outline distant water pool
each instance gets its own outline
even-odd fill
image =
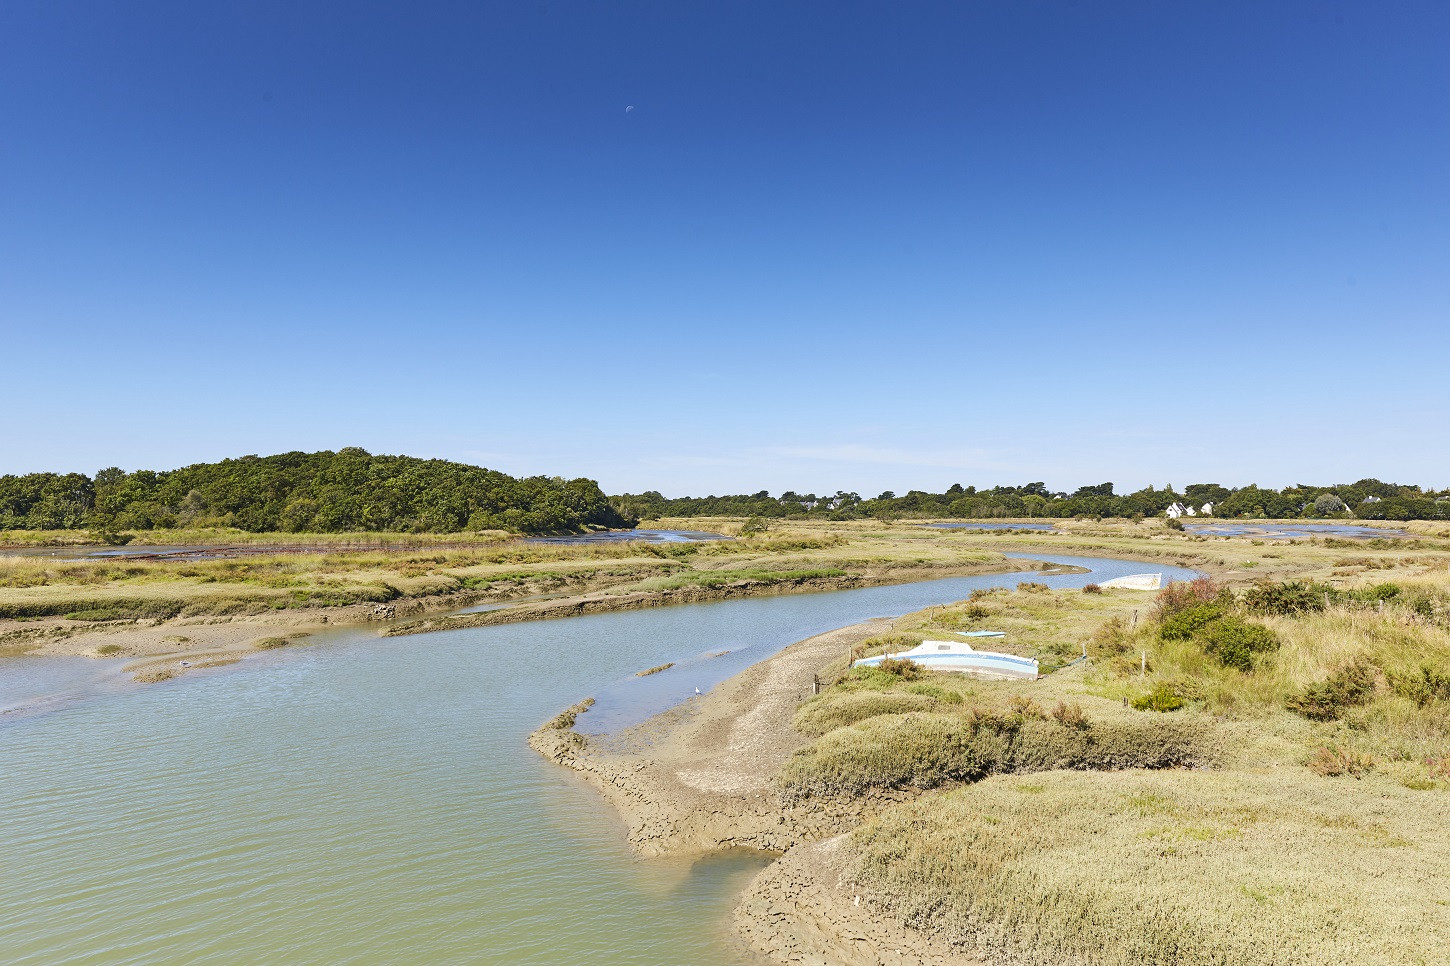
[[[1353,539],[1372,539],[1376,538],[1395,539],[1410,537],[1406,530],[1344,524],[1314,523],[1281,524],[1277,523],[1251,524],[1215,523],[1184,523],[1184,531],[1204,535],[1252,537],[1262,539],[1303,539],[1326,536]]]
[[[711,532],[680,530],[629,530],[627,531],[605,531],[593,533],[527,538],[525,542],[559,544],[581,544],[637,541],[653,543],[680,543],[706,541],[731,540],[729,536]]]

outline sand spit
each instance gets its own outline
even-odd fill
[[[892,918],[874,914],[864,896],[843,879],[843,835],[883,809],[917,796],[904,791],[846,800],[793,803],[782,800],[772,781],[779,768],[808,739],[794,730],[791,720],[800,701],[812,693],[816,672],[862,640],[890,629],[891,620],[877,619],[805,639],[733,677],[702,696],[624,732],[608,736],[584,736],[555,720],[530,736],[530,745],[545,757],[580,773],[618,812],[626,824],[631,847],[642,856],[699,853],[739,847],[786,853],[754,881],[737,911],[737,926],[747,943],[774,962],[824,964],[930,963],[945,966],[972,966],[981,962],[908,930]]]
[[[886,805],[912,796],[893,796],[828,804],[816,799],[802,806],[782,802],[772,782],[777,770],[806,739],[790,725],[797,704],[811,693],[815,671],[860,641],[889,629],[890,621],[874,620],[795,643],[773,658],[743,671],[705,695],[614,736],[586,738],[574,731],[543,727],[530,736],[530,745],[543,756],[581,773],[618,810],[628,827],[631,846],[642,856],[695,853],[738,847],[780,852],[800,843],[840,834]]]

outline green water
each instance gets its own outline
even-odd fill
[[[974,587],[1015,583],[1021,575],[996,575],[835,593],[741,600],[387,639],[356,631],[146,688],[125,684],[109,662],[0,660],[0,761],[0,960],[15,964],[397,962],[517,964],[738,964],[752,962],[730,937],[728,918],[738,892],[766,859],[746,854],[693,861],[632,859],[612,813],[568,772],[537,759],[524,745],[527,733],[562,707],[593,693],[602,701],[580,724],[615,728],[691,695],[793,641],[844,624],[962,598]],[[1066,586],[1133,572],[1143,565],[1094,560],[1095,575],[1046,579]],[[680,667],[640,680],[632,672],[671,660]]]

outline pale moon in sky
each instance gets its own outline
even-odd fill
[[[635,109],[634,105],[630,105],[625,108],[625,112],[628,113],[634,111]]]

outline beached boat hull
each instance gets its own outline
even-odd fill
[[[971,674],[977,676],[1014,679],[1035,679],[1039,675],[1038,660],[1003,653],[977,650],[960,641],[925,641],[919,647],[901,653],[864,658],[853,662],[853,666],[877,666],[886,658],[909,660],[929,670],[936,671]]]

